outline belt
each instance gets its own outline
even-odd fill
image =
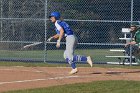
[[[65,34],[65,37],[70,36],[75,34],[68,34],[70,35]]]

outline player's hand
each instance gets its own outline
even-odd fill
[[[60,46],[60,40],[57,40],[57,42],[56,47],[59,48]]]
[[[129,42],[125,44],[125,47],[129,46],[131,43],[132,42]]]
[[[48,38],[47,42],[50,42],[53,38],[54,37],[49,37],[51,38]]]
[[[130,44],[125,44],[125,48],[126,47]]]

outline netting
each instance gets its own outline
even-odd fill
[[[122,28],[129,28],[131,21],[139,21],[140,11],[139,12],[140,0],[123,0],[119,1],[113,0],[23,0],[1,0],[0,3],[0,60],[10,60],[29,61],[52,62],[57,62],[59,61],[64,62],[63,53],[65,49],[65,39],[62,40],[62,44],[59,49],[55,48],[56,40],[51,41],[53,42],[44,43],[49,37],[55,34],[54,25],[49,21],[48,16],[51,12],[55,11],[59,11],[64,19],[71,27],[78,38],[79,43],[76,49],[75,54],[85,55],[89,55],[93,58],[95,62],[99,62],[118,61],[118,58],[107,58],[106,55],[125,55],[121,52],[110,52],[109,49],[124,49],[125,40],[118,39],[125,36],[122,32]],[[34,43],[35,42],[44,42],[40,44],[27,49],[22,50],[23,46]]]

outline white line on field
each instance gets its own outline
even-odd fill
[[[36,79],[28,80],[14,81],[4,82],[0,82],[0,85],[9,84],[19,83],[32,82],[40,81],[53,80],[65,79],[74,78],[78,78],[80,76],[63,76],[65,77],[60,77],[48,78],[44,79],[46,78],[42,79]]]
[[[51,73],[47,71],[43,71],[35,69],[36,70],[31,69],[33,70],[26,70],[14,69],[0,69],[0,71],[8,71],[21,72],[25,72],[36,73],[40,73],[49,74],[53,74],[57,73],[58,75],[58,72],[51,72]],[[59,73],[59,75],[64,75],[66,74]]]
[[[25,70],[13,69],[0,69],[1,70],[5,71],[3,70],[8,71],[17,71],[30,72],[37,72],[35,73],[45,72],[43,71],[37,71],[39,70],[35,71],[29,70]]]

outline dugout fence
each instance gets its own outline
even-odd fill
[[[23,45],[31,44],[37,42],[44,42],[51,36],[55,33],[54,29],[54,25],[49,21],[48,16],[52,11],[59,11],[62,15],[65,21],[67,21],[77,36],[79,41],[78,45],[76,49],[75,54],[86,55],[90,55],[94,60],[97,63],[115,62],[119,60],[115,58],[107,58],[104,56],[111,55],[124,55],[120,52],[110,52],[109,49],[123,49],[124,47],[125,41],[119,40],[123,35],[121,31],[122,28],[128,28],[131,22],[139,21],[140,11],[139,7],[140,7],[140,0],[123,0],[119,1],[113,0],[1,0],[0,3],[0,61],[14,61],[37,62],[64,62],[63,54],[65,47],[65,39],[62,40],[61,48],[57,49],[55,46],[56,42],[54,39],[52,42],[42,43],[36,46],[26,49],[22,50]]]

